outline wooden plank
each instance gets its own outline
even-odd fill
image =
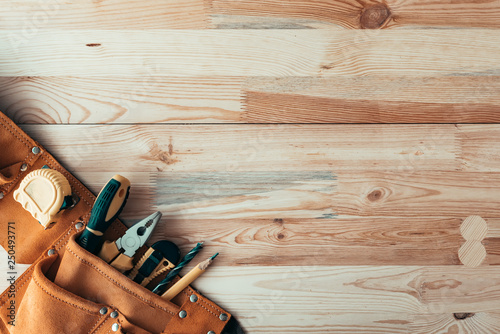
[[[8,77],[0,78],[0,109],[18,123],[152,123],[175,122],[204,122],[208,123],[227,122],[239,122],[241,115],[241,83],[244,78],[179,78],[147,76],[145,77],[119,78],[98,77],[94,78],[53,77]]]
[[[395,314],[440,314],[494,312],[498,311],[499,278],[500,266],[469,269],[459,266],[406,267],[396,266],[379,266],[333,267],[307,266],[307,262],[299,262],[295,267],[228,267],[214,266],[196,282],[195,286],[200,288],[202,292],[214,297],[216,302],[231,304],[237,314],[258,316],[261,309],[268,310],[270,317],[267,321],[272,321],[272,312],[270,308],[278,314],[287,314],[293,319],[293,314],[307,310],[307,314],[322,313],[327,311],[331,314],[342,313],[365,313],[375,312]]]
[[[352,172],[340,172],[333,174],[331,179],[316,180],[317,175],[331,174],[318,172],[313,173],[281,172],[282,178],[276,177],[276,173],[270,172],[198,173],[180,172],[170,172],[158,173],[154,178],[156,207],[167,215],[180,215],[194,219],[213,218],[265,218],[269,219],[280,218],[282,214],[289,218],[312,218],[316,219],[331,218],[338,216],[371,217],[419,217],[424,216],[464,218],[472,214],[476,214],[486,217],[500,217],[500,210],[495,204],[499,189],[496,182],[500,182],[500,173],[469,173],[449,171],[445,172],[426,171],[422,172],[374,172],[363,170]],[[269,180],[265,186],[259,187],[259,179]],[[316,175],[309,179],[303,179],[310,174]]]
[[[333,215],[354,216],[418,217],[424,216],[464,218],[475,213],[485,218],[500,217],[500,210],[496,204],[500,174],[496,172],[475,172],[461,171],[463,155],[458,159],[454,153],[460,150],[454,139],[459,129],[453,125],[403,126],[316,125],[252,126],[167,126],[95,126],[23,125],[34,138],[46,138],[42,143],[72,171],[84,172],[95,171],[113,173],[152,172],[152,182],[159,185],[152,197],[160,196],[155,205],[167,214],[182,215],[192,218],[274,218],[286,211],[288,218],[310,218],[329,217]],[[173,202],[161,202],[163,194],[173,198]],[[217,133],[210,142],[204,139],[207,133]],[[488,139],[493,146],[499,137],[493,136]],[[301,138],[298,142],[296,135],[300,130]],[[175,183],[180,187],[168,187]]]
[[[459,170],[462,165],[456,154],[461,152],[455,137],[459,129],[453,125],[251,125],[69,125],[23,125],[22,128],[58,157],[63,164],[72,170],[78,167],[79,171],[93,171],[99,166],[100,171],[118,172],[205,171],[233,172],[308,171],[387,171],[407,173],[414,172]],[[491,143],[496,143],[498,137],[490,137]],[[213,134],[208,141],[207,134]],[[118,163],[104,163],[109,160]]]
[[[264,303],[265,306],[257,312],[247,313],[242,309],[240,317],[246,333],[314,333],[345,333],[368,334],[408,334],[407,328],[409,323],[407,314],[385,314],[374,312],[368,312],[361,314],[357,313],[339,312],[332,312],[326,309],[321,311],[317,310],[310,314],[305,312],[282,312],[278,309],[279,305],[267,305]],[[250,301],[256,304],[257,301]]]
[[[422,78],[386,76],[344,77],[282,78],[272,81],[265,78],[251,78],[246,85],[244,120],[250,123],[282,122],[299,123],[441,123],[473,123],[500,122],[498,107],[500,103],[500,79],[496,76],[466,76],[459,79],[455,77],[426,77]]]
[[[445,314],[429,314],[411,315],[408,327],[408,333],[422,334],[435,333],[495,333],[500,331],[500,312],[485,312],[483,313],[467,313]],[[460,319],[465,316],[465,319]]]
[[[301,261],[320,266],[335,265],[343,266],[366,265],[462,265],[458,259],[458,249],[464,241],[457,232],[460,219],[418,218],[340,218],[334,220],[322,219],[246,219],[190,219],[180,216],[164,219],[150,242],[166,239],[174,241],[187,253],[194,243],[204,239],[206,247],[226,254],[218,261],[221,265],[234,266],[294,266]],[[498,238],[488,238],[484,240],[487,248],[487,255],[483,266],[499,264],[500,243]],[[499,226],[498,219],[490,219],[490,224]],[[129,224],[137,221],[140,217],[128,220]]]
[[[461,130],[458,137],[460,142],[461,152],[460,156],[463,163],[463,169],[468,170],[481,170],[494,172],[500,170],[500,149],[499,145],[488,142],[488,138],[492,138],[500,136],[500,130],[494,126],[484,125],[469,125],[465,126],[461,125],[456,126]]]
[[[452,3],[413,0],[402,2],[391,0],[382,4],[366,1],[340,1],[336,0],[318,1],[297,1],[271,0],[261,1],[249,0],[239,1],[217,0],[204,1],[200,0],[162,1],[115,1],[111,0],[96,2],[87,1],[65,2],[53,0],[42,3],[32,0],[10,0],[2,2],[4,10],[0,15],[0,30],[19,28],[20,21],[26,36],[30,36],[31,32],[46,29],[195,29],[215,27],[224,29],[245,28],[259,29],[266,28],[291,28],[300,29],[330,27],[336,25],[346,28],[395,28],[412,26],[453,27],[499,27],[500,9],[497,1],[485,1],[479,2],[468,0]]]
[[[496,76],[465,76],[460,78],[444,76],[424,77],[405,76],[321,77],[288,77],[280,78],[258,77],[219,77],[215,78],[146,76],[121,78],[117,77],[0,77],[0,109],[18,123],[185,123],[239,123],[439,123],[500,122],[500,114],[497,109],[500,104],[500,78]]]
[[[327,29],[323,30],[243,30],[173,30],[130,30],[126,31],[82,30],[41,31],[28,43],[22,38],[22,30],[7,30],[0,37],[0,45],[8,46],[0,56],[0,76],[7,76],[143,76],[252,76],[371,75],[377,74],[418,75],[445,74],[449,75],[482,74],[494,74],[499,70],[500,56],[500,45],[495,42],[499,31],[491,29],[471,29],[462,31],[423,29],[372,31]]]
[[[423,1],[413,0],[403,2],[395,0],[380,2],[362,1],[316,0],[310,1],[298,0],[294,1],[274,0],[257,1],[253,0],[234,1],[226,0],[210,0],[210,10],[214,14],[213,21],[218,28],[263,28],[270,27],[277,28],[281,27],[292,28],[314,28],[326,24],[334,24],[346,28],[366,29],[395,28],[411,26],[456,27],[500,27],[500,8],[498,1],[480,1],[464,0],[452,3],[448,2],[427,0]]]
[[[141,1],[135,0],[119,1],[115,0],[97,1],[88,1],[84,0],[68,2],[57,0],[41,1],[31,0],[6,0],[1,2],[3,10],[0,14],[0,30],[22,28],[24,37],[30,40],[39,30],[54,29],[197,29],[209,27],[209,21],[203,0],[166,0],[162,1],[148,0]]]
[[[305,313],[287,314],[273,308],[268,321],[265,317],[264,310],[256,315],[242,315],[244,325],[249,333],[328,333],[354,333],[371,334],[375,333],[388,334],[398,333],[413,334],[444,333],[496,333],[499,327],[500,313],[491,312],[473,313],[473,315],[463,320],[458,320],[451,314],[412,314],[367,312],[361,314],[357,313],[316,311],[312,314]]]

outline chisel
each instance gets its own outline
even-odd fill
[[[83,232],[78,241],[80,245],[88,251],[95,254],[99,249],[102,237],[104,233],[111,223],[115,220],[122,210],[129,195],[130,185],[130,181],[126,178],[119,175],[114,175],[102,189],[97,198],[92,209],[90,218],[86,228]]]

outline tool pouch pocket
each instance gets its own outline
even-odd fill
[[[231,317],[229,313],[189,286],[171,301],[167,301],[131,280],[98,257],[81,248],[76,241],[88,220],[95,197],[72,175],[65,170],[52,156],[0,113],[0,168],[14,170],[18,168],[17,164],[28,164],[13,175],[5,173],[0,181],[0,190],[4,192],[0,199],[0,244],[8,251],[12,245],[9,241],[9,224],[13,225],[15,258],[17,263],[29,263],[32,265],[20,276],[12,269],[12,284],[0,296],[0,333],[86,333],[121,333],[204,334],[211,331],[220,334]],[[45,166],[58,170],[69,180],[73,192],[79,196],[80,201],[73,209],[65,211],[53,228],[46,230],[12,198],[12,191],[27,173]],[[126,226],[116,219],[105,234],[105,239],[114,240],[126,231]],[[35,156],[31,153],[34,146],[40,149]],[[24,151],[18,157],[20,146]]]

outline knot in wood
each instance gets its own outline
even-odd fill
[[[455,313],[453,314],[455,319],[459,320],[463,320],[467,318],[471,317],[475,315],[475,313]]]
[[[361,28],[366,29],[377,29],[383,26],[389,18],[391,14],[389,9],[386,5],[378,3],[380,4],[375,4],[365,8],[361,11],[360,24]]]
[[[384,197],[385,193],[384,189],[378,188],[377,188],[373,190],[367,195],[367,199],[372,202],[374,202],[378,201]]]

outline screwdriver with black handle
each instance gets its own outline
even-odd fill
[[[115,175],[106,184],[99,193],[92,209],[90,218],[86,228],[83,232],[78,241],[81,247],[94,254],[98,251],[101,244],[102,237],[105,231],[121,212],[125,205],[130,192],[130,181],[126,178],[120,175]]]

